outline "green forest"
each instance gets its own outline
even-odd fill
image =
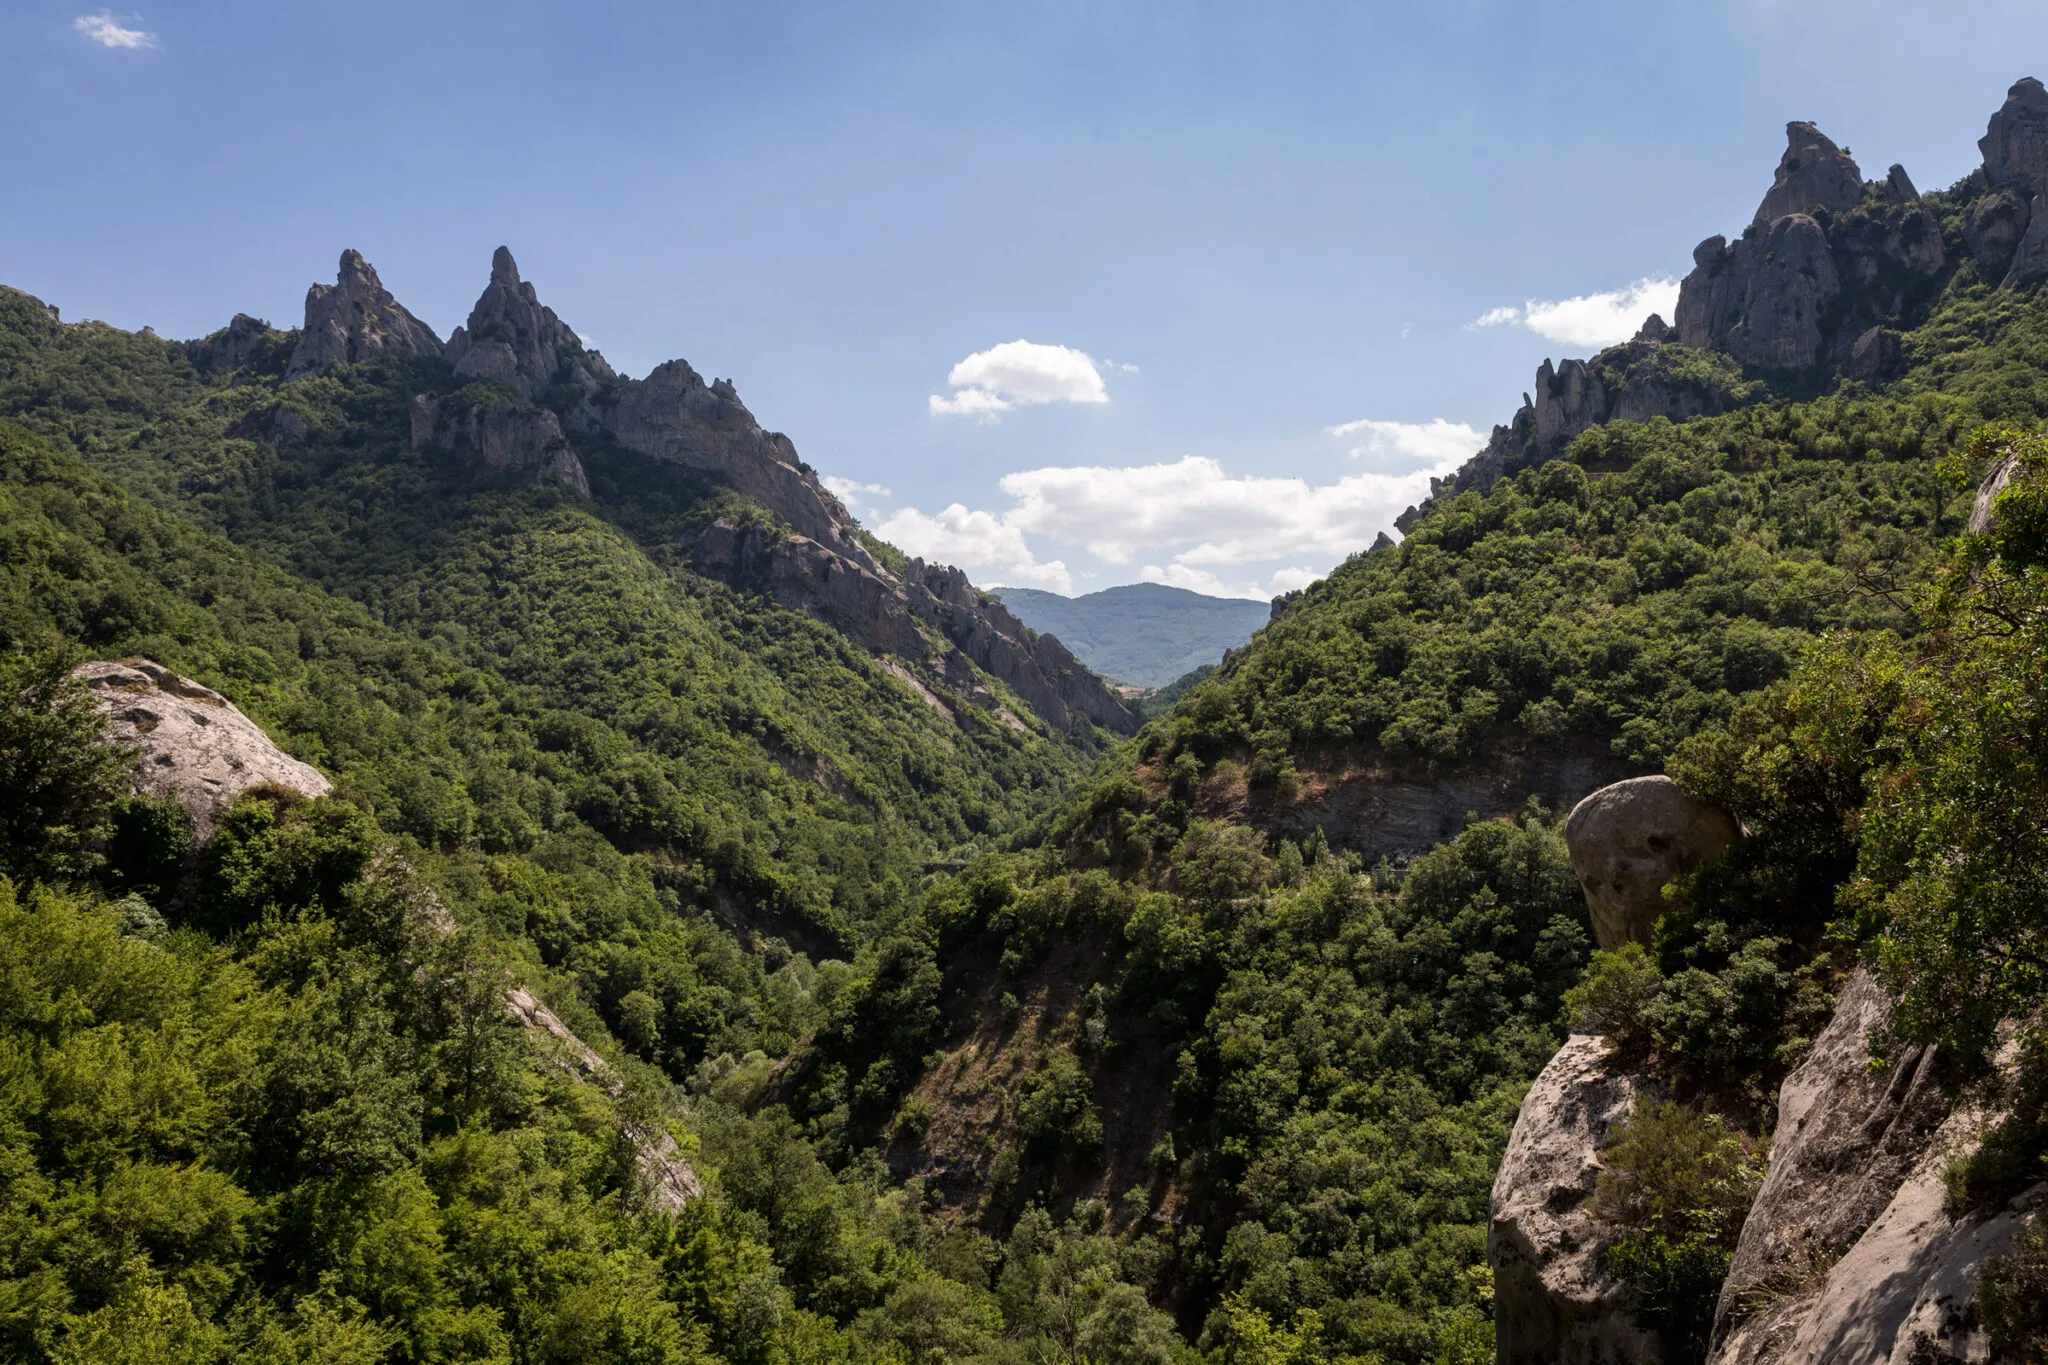
[[[579,434],[592,498],[478,469],[406,439],[410,400],[460,388],[438,361],[394,354],[287,381],[288,333],[232,374],[202,370],[185,344],[53,319],[23,294],[0,292],[0,1354],[27,1362],[587,1362],[1478,1365],[1495,1357],[1487,1196],[1525,1091],[1571,1029],[1596,1026],[1670,1093],[1632,1118],[1596,1197],[1647,1318],[1694,1358],[1767,1151],[1777,1086],[1827,1020],[1842,973],[1862,961],[1899,1000],[1889,1045],[1939,1044],[1956,1087],[1997,1086],[2011,1114],[1953,1176],[1957,1201],[1990,1208],[2038,1179],[2048,1147],[2048,1042],[2029,1024],[2015,1069],[1990,1066],[2007,1021],[2038,1016],[2048,950],[2048,296],[1980,280],[1951,200],[1931,194],[1959,262],[1884,382],[1750,373],[1720,415],[1594,425],[1553,458],[1431,503],[1402,542],[1354,555],[1215,669],[1174,690],[1135,738],[1052,730],[991,682],[997,705],[940,712],[832,626],[699,570],[681,546],[709,520],[774,520],[721,483]],[[1737,813],[1744,840],[1672,887],[1654,944],[1598,952],[1557,811],[1533,802],[1396,859],[1301,819],[1304,799],[1361,756],[1430,773],[1483,760],[1501,741],[1586,746]],[[145,657],[218,691],[336,784],[330,797],[248,793],[202,844],[179,805],[137,796],[76,664]],[[2015,1353],[2047,1342],[2048,1233],[1987,1274],[1986,1329]],[[601,1056],[607,1084],[565,1068],[502,1005],[523,985]],[[676,1212],[650,1199],[635,1153],[650,1133],[672,1138],[704,1187]],[[1966,530],[1980,479],[2011,467],[1988,526]]]

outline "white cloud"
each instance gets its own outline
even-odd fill
[[[1470,426],[1437,418],[1425,423],[1407,423],[1385,420],[1365,419],[1348,422],[1327,428],[1327,434],[1341,438],[1362,434],[1364,442],[1349,452],[1353,457],[1396,455],[1417,459],[1431,465],[1455,464],[1474,455],[1484,446],[1486,438]]]
[[[1128,467],[1048,467],[1005,475],[999,486],[1016,504],[1002,516],[1003,525],[1079,545],[1109,564],[1129,564],[1145,551],[1169,550],[1177,563],[1194,566],[1248,563],[1309,556],[1337,558],[1362,548],[1405,507],[1427,495],[1429,475],[1447,473],[1457,460],[1405,474],[1360,473],[1317,487],[1300,478],[1228,475],[1214,458],[1188,456],[1175,463]]]
[[[912,507],[897,510],[874,529],[878,536],[909,554],[930,561],[956,565],[982,586],[1025,586],[1043,588],[1065,594],[1071,592],[1071,576],[1063,561],[1038,562],[1021,529],[985,511],[967,509],[957,502],[933,516]]]
[[[89,41],[114,49],[144,49],[158,46],[156,36],[152,33],[122,26],[107,10],[96,14],[77,17],[74,21],[74,29]]]
[[[1308,586],[1326,576],[1310,569],[1297,567],[1278,570],[1272,576],[1269,586],[1271,590],[1268,596],[1276,596]]]
[[[1468,326],[1474,329],[1510,324],[1521,326],[1561,345],[1600,348],[1628,341],[1653,311],[1669,321],[1675,308],[1680,287],[1677,279],[1641,279],[1624,288],[1555,301],[1528,300],[1521,308],[1506,306],[1490,309]]]
[[[1020,339],[971,354],[954,366],[947,377],[954,394],[929,396],[929,408],[934,415],[968,415],[991,421],[1014,407],[1058,402],[1102,404],[1110,400],[1097,362],[1084,352],[1066,346],[1039,344]]]

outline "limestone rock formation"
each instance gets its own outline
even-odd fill
[[[259,786],[278,786],[309,798],[327,795],[333,786],[322,773],[281,751],[259,727],[221,695],[146,659],[88,662],[73,670],[108,714],[110,741],[137,750],[133,779],[137,792],[153,798],[175,797],[191,817],[197,838],[204,842],[224,812],[243,794]]]
[[[187,351],[195,367],[205,374],[224,374],[247,368],[261,361],[269,349],[274,333],[268,323],[238,312],[227,327],[201,340],[187,343]]]
[[[577,411],[617,376],[599,353],[585,349],[578,335],[538,300],[534,286],[522,280],[509,249],[501,246],[494,252],[489,283],[470,313],[466,326],[456,328],[443,353],[459,379],[497,381],[529,401],[558,383],[565,388],[564,407]]]
[[[1971,534],[1982,534],[1991,530],[1994,524],[1996,499],[2010,484],[2018,469],[2019,461],[2017,454],[2006,454],[1997,461],[1981,482],[1975,495],[1967,529]]]
[[[1605,950],[1628,942],[1649,942],[1663,908],[1662,889],[1669,882],[1729,846],[1739,837],[1739,827],[1729,813],[1694,800],[1668,777],[1657,775],[1623,780],[1592,793],[1573,807],[1564,831],[1572,865],[1585,893],[1597,942]]]
[[[1599,378],[1585,362],[1569,358],[1555,370],[1547,358],[1538,369],[1533,407],[1535,440],[1544,451],[1561,451],[1571,438],[1607,417],[1609,404],[1606,391]]]
[[[2015,248],[2008,270],[2000,286],[2008,289],[2048,278],[2048,189],[2034,196],[2028,210],[2027,227]]]
[[[1844,213],[1858,205],[1863,197],[1863,180],[1856,163],[1811,123],[1793,122],[1787,125],[1787,148],[1774,175],[1774,182],[1763,198],[1753,220],[1760,227],[1767,226],[1790,214],[1810,214],[1820,208],[1832,214]]]
[[[1600,1158],[1613,1130],[1627,1118],[1640,1083],[1611,1060],[1603,1037],[1575,1033],[1547,1065],[1524,1100],[1491,1192],[1488,1255],[1493,1270],[1496,1359],[1502,1365],[1631,1365],[1663,1359],[1660,1341],[1632,1319],[1633,1295],[1603,1264],[1610,1234],[1586,1206],[1602,1169]]]
[[[925,682],[955,687],[972,700],[1001,708],[977,669],[1009,687],[1048,724],[1065,731],[1088,721],[1122,734],[1136,730],[1136,720],[1113,692],[1051,637],[1034,637],[993,599],[986,600],[958,571],[915,562],[899,577],[864,545],[856,525],[784,435],[762,428],[728,379],[707,383],[685,360],[670,360],[639,381],[621,378],[546,306],[503,246],[494,255],[490,283],[444,352],[458,379],[500,383],[522,401],[508,404],[461,404],[422,395],[412,406],[414,446],[438,446],[491,467],[533,473],[588,496],[587,478],[570,442],[585,435],[716,479],[764,507],[795,534],[718,522],[697,532],[689,547],[699,567],[833,624],[868,648],[931,671]],[[941,632],[949,646],[934,654],[919,623]]]
[[[1674,320],[1683,345],[1721,348],[1744,365],[1783,370],[1804,370],[1814,365],[1821,356],[1823,318],[1840,293],[1841,281],[1825,234],[1813,217],[1797,212],[1775,219],[1768,227],[1731,245],[1719,236],[1709,238],[1694,251],[1695,268],[1683,281]]]
[[[1866,1040],[1887,1018],[1889,1001],[1867,975],[1857,971],[1843,986],[1832,1022],[1782,1088],[1769,1174],[1748,1215],[1718,1307],[1710,1361],[1715,1365],[1897,1365],[1918,1362],[1985,1360],[1989,1354],[1971,1307],[1983,1262],[2007,1249],[2047,1187],[2037,1185],[2002,1210],[1958,1214],[1949,1208],[1944,1179],[1949,1160],[1987,1131],[1993,1116],[1967,1105],[1952,1108],[1935,1078],[1937,1059],[1929,1049],[1911,1049],[1874,1070]]]
[[[2048,189],[2048,89],[2036,78],[2026,76],[2010,87],[2003,106],[1990,118],[1985,135],[1979,142],[1986,182],[1993,190],[2012,190],[2025,199]]]
[[[2029,200],[2010,190],[2001,190],[1979,198],[1971,207],[1962,227],[1965,244],[1978,261],[1980,276],[1988,281],[2002,280],[2027,229],[2030,215]]]
[[[385,289],[371,265],[353,249],[342,252],[335,286],[313,285],[306,296],[304,329],[285,371],[290,380],[326,371],[338,365],[359,363],[385,350],[438,357],[443,347],[435,332],[410,313]]]
[[[416,450],[432,446],[444,449],[466,461],[499,471],[529,474],[537,481],[555,483],[586,499],[591,495],[585,470],[552,410],[525,404],[464,404],[423,394],[414,397],[410,410],[412,447]]]
[[[1918,192],[1904,167],[1894,162],[1888,171],[1885,183],[1885,194],[1888,202],[1899,204],[1910,203],[1918,198]]]

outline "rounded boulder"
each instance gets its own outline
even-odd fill
[[[1599,789],[1578,803],[1567,821],[1565,835],[1572,866],[1585,894],[1598,946],[1610,950],[1628,942],[1649,943],[1663,908],[1663,886],[1732,844],[1741,833],[1736,820],[1725,811],[1693,799],[1668,777],[1659,775],[1626,780]]]

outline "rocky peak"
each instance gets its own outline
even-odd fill
[[[1985,136],[1979,142],[1986,179],[1991,189],[2014,191],[2023,201],[2035,194],[2048,191],[2048,91],[2038,79],[2027,76],[2010,87],[2004,105],[1990,118]]]
[[[273,332],[268,323],[238,312],[227,327],[199,341],[188,343],[187,350],[196,368],[207,374],[228,373],[246,368],[262,359]]]
[[[1753,221],[1763,227],[1788,214],[1809,214],[1820,208],[1832,214],[1847,212],[1863,200],[1863,181],[1856,163],[1811,123],[1795,121],[1787,125],[1787,146],[1775,174],[1773,184],[1760,205]]]
[[[1918,198],[1918,192],[1902,164],[1894,163],[1888,171],[1885,183],[1885,195],[1887,202],[1898,204],[1910,203]]]
[[[502,245],[494,252],[489,282],[470,314],[466,326],[457,328],[443,353],[459,378],[499,382],[529,401],[562,380],[574,387],[576,404],[587,402],[615,373],[598,353],[585,350],[579,337],[550,309],[539,303],[534,286],[522,280],[510,251]]]
[[[314,285],[307,292],[304,329],[287,367],[288,380],[324,372],[338,365],[359,363],[387,349],[418,355],[437,355],[443,347],[437,334],[403,307],[381,283],[376,272],[360,253],[352,249],[342,252],[335,286]]]

